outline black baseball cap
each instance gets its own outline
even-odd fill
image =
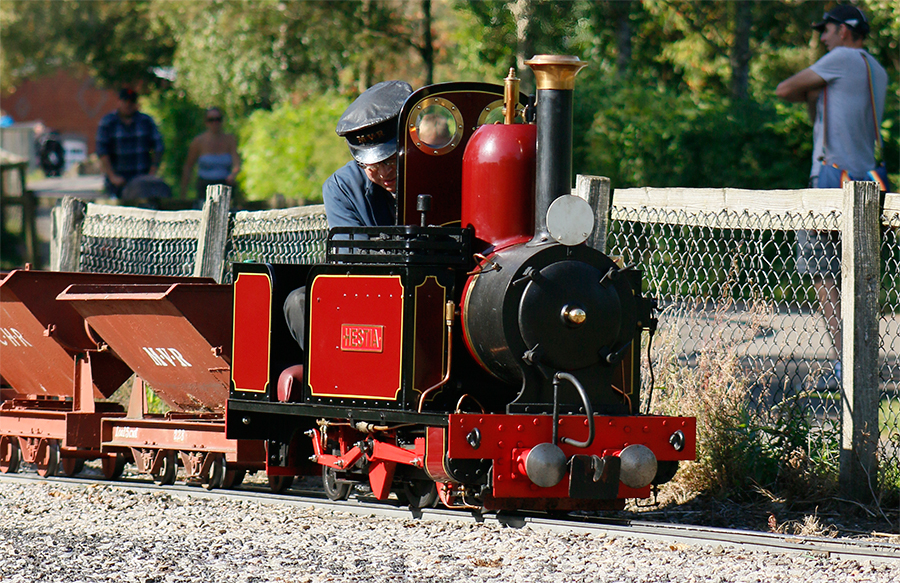
[[[394,80],[382,82],[372,86],[357,98],[343,113],[336,127],[336,133],[347,141],[351,154],[356,161],[363,164],[374,164],[384,160],[397,152],[398,117],[403,104],[412,92],[411,86],[406,82]]]
[[[812,24],[812,28],[821,32],[824,30],[826,23],[831,22],[839,25],[844,24],[858,33],[864,36],[868,34],[870,27],[867,19],[863,12],[857,7],[850,5],[839,5],[830,11],[825,13],[821,22]]]
[[[122,101],[136,102],[138,98],[138,95],[136,91],[130,88],[122,88],[119,93],[119,99],[124,100]]]

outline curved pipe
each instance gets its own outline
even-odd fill
[[[421,393],[418,403],[417,412],[421,413],[423,408],[426,397],[443,386],[449,381],[451,368],[453,335],[452,334],[455,311],[455,305],[453,301],[448,301],[445,305],[445,317],[447,346],[446,353],[446,369],[440,381]]]
[[[553,376],[554,396],[554,410],[553,443],[556,443],[558,420],[558,388],[560,380],[567,380],[576,388],[582,399],[588,421],[589,434],[586,441],[581,442],[565,437],[560,438],[559,441],[572,446],[580,448],[587,448],[593,443],[595,436],[595,426],[593,416],[593,412],[589,396],[584,388],[574,376],[568,373],[562,372],[558,372]]]

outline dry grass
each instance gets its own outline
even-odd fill
[[[755,302],[742,312],[741,327],[734,325],[735,309],[730,301],[722,301],[711,311],[700,305],[671,306],[659,317],[662,324],[654,342],[656,380],[651,413],[692,416],[697,419],[698,447],[696,462],[685,463],[674,481],[682,490],[740,499],[785,498],[791,501],[818,500],[833,493],[837,480],[821,463],[829,457],[816,450],[826,447],[811,437],[810,417],[799,395],[768,406],[766,393],[753,395],[767,385],[767,372],[752,371],[742,362],[740,350],[743,343],[755,337],[771,316],[771,307],[764,302]],[[679,330],[689,324],[694,331],[702,321],[708,321],[703,338],[696,347],[690,362],[685,362]]]
[[[820,537],[835,538],[838,534],[838,529],[830,524],[823,524],[815,512],[811,515],[807,515],[800,521],[796,521],[790,520],[779,524],[774,515],[770,515],[768,521],[770,532],[781,534],[787,534],[808,537],[815,536]]]
[[[697,420],[698,445],[697,460],[684,466],[675,480],[688,489],[706,493],[723,494],[731,492],[747,475],[746,466],[753,438],[747,433],[753,424],[750,402],[750,388],[758,379],[749,378],[736,351],[738,343],[736,339],[727,339],[723,333],[730,308],[729,303],[716,306],[708,333],[697,349],[695,361],[691,366],[681,360],[681,341],[678,332],[687,322],[700,319],[700,309],[696,306],[681,308],[673,306],[665,310],[660,318],[662,325],[655,341],[656,381],[651,412],[657,414],[694,416]],[[757,305],[745,333],[751,336],[758,330],[765,311],[764,306]]]

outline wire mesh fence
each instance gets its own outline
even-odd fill
[[[231,267],[234,262],[253,262],[307,264],[322,263],[325,258],[325,241],[329,232],[323,204],[289,209],[251,212],[243,211],[234,214],[231,223],[231,233],[226,246],[225,270],[223,280],[230,283],[232,279]]]
[[[86,208],[79,246],[78,270],[86,272],[186,276],[194,275],[199,239],[201,235],[202,211],[165,212],[125,207],[89,204]],[[328,228],[323,204],[268,211],[238,211],[230,214],[225,242],[225,261],[221,268],[223,282],[231,283],[231,265],[236,262],[252,262],[310,264],[324,261]]]
[[[841,286],[828,287],[828,275],[840,282],[840,267],[830,266],[819,251],[809,252],[810,236],[840,257],[841,209],[815,191],[782,191],[803,200],[793,207],[781,205],[777,191],[766,200],[760,192],[732,191],[729,204],[719,204],[705,191],[703,200],[653,200],[631,191],[615,191],[606,252],[644,269],[646,290],[659,300],[662,311],[660,334],[654,345],[669,341],[677,364],[693,368],[712,346],[729,351],[737,361],[753,407],[767,416],[797,416],[814,428],[816,442],[840,450],[842,414],[841,328],[838,313]],[[194,271],[202,211],[167,213],[88,204],[81,239],[80,270],[115,273],[191,275]],[[880,383],[878,453],[883,483],[896,489],[900,481],[900,214],[895,208],[882,216],[878,378]],[[231,265],[236,262],[313,263],[324,261],[327,224],[323,205],[278,210],[230,213],[221,273],[223,281],[231,282]]]
[[[607,252],[643,269],[647,291],[658,299],[662,312],[659,335],[653,345],[667,344],[677,366],[695,367],[714,350],[731,355],[738,362],[740,381],[746,385],[751,405],[762,419],[782,418],[784,424],[800,419],[810,427],[809,446],[827,444],[835,461],[841,447],[842,393],[840,294],[840,267],[822,257],[831,251],[839,263],[841,255],[841,212],[833,208],[817,213],[765,209],[766,203],[751,205],[760,210],[711,210],[712,205],[655,208],[637,205],[619,206],[614,195]],[[880,434],[877,447],[884,486],[898,488],[897,466],[900,461],[900,362],[900,218],[883,216],[881,267],[879,376],[880,380]],[[812,238],[827,249],[810,248]]]
[[[79,263],[79,271],[88,272],[178,276],[189,276],[193,274],[201,220],[201,211],[160,212],[135,208],[91,204],[87,206],[81,233]]]
[[[882,484],[900,484],[900,420],[900,315],[900,252],[900,213],[885,213],[882,223],[881,252],[882,270],[881,293],[881,319],[879,323],[881,334],[881,344],[880,351],[884,356],[884,363],[880,369],[881,396],[879,404],[879,455],[882,462]]]

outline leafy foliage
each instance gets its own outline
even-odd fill
[[[165,24],[151,18],[152,0],[137,0],[126,2],[103,0],[84,2],[73,0],[5,0],[0,7],[0,18],[4,49],[2,53],[2,87],[4,91],[13,88],[18,81],[28,76],[51,72],[59,68],[74,67],[87,70],[102,84],[114,87],[125,84],[147,87],[162,87],[166,81],[155,73],[156,68],[169,66],[176,44],[171,32]]]
[[[5,91],[22,79],[64,67],[84,70],[109,87],[129,82],[159,93],[149,105],[157,109],[167,145],[164,174],[175,181],[185,148],[197,131],[199,107],[220,105],[243,136],[257,135],[247,125],[258,110],[276,110],[338,94],[344,102],[379,80],[402,77],[415,85],[432,76],[435,81],[466,80],[497,81],[515,64],[528,91],[530,74],[521,63],[535,53],[573,53],[589,63],[576,84],[574,171],[611,176],[613,187],[659,185],[783,188],[804,186],[810,162],[810,127],[802,105],[779,103],[773,94],[776,83],[814,62],[826,50],[810,26],[830,4],[794,0],[717,2],[693,0],[550,1],[384,0],[282,2],[278,0],[133,1],[8,0],[0,4],[3,45],[0,80]],[[866,47],[888,69],[891,82],[884,123],[885,153],[894,184],[900,182],[900,98],[900,6],[890,0],[858,0],[873,25]],[[286,147],[259,156],[260,164],[290,166],[302,157],[275,163]],[[273,181],[254,178],[252,163],[245,166],[248,190]],[[255,198],[285,189],[267,185]]]
[[[765,391],[758,396],[753,392],[766,384],[766,374],[754,375],[742,362],[737,350],[740,339],[727,339],[722,330],[725,315],[731,310],[727,300],[715,306],[712,333],[699,344],[695,364],[687,366],[676,358],[681,344],[678,331],[685,321],[699,316],[691,307],[670,306],[665,313],[656,346],[660,388],[656,389],[651,413],[695,416],[697,423],[697,461],[686,463],[675,478],[692,490],[741,499],[750,499],[771,492],[795,502],[826,496],[836,490],[839,447],[833,435],[814,427],[810,412],[801,395],[768,406]],[[762,301],[750,305],[750,320],[744,338],[754,337],[771,308]]]
[[[240,135],[240,153],[243,160],[242,186],[250,200],[262,200],[277,195],[305,201],[321,201],[321,187],[327,177],[350,159],[346,145],[333,131],[342,112],[350,104],[348,99],[330,93],[318,97],[312,97],[299,105],[283,104],[271,111],[259,110],[252,114],[242,128]]]

